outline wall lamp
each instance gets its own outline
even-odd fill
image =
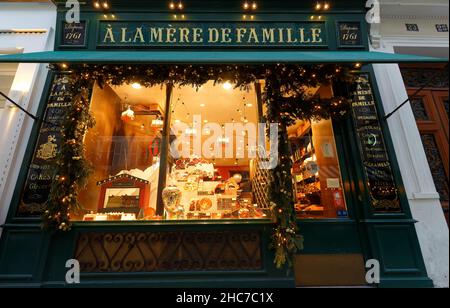
[[[177,3],[176,3],[173,1],[172,0],[169,4],[169,8],[172,10],[178,10],[180,11],[184,9],[184,5],[181,0]]]
[[[251,4],[249,1],[245,1],[242,6],[245,11],[253,11],[257,9],[258,7],[258,5],[256,1],[253,1]]]
[[[328,2],[321,2],[319,1],[314,5],[314,9],[317,11],[328,11],[331,7],[330,3]]]

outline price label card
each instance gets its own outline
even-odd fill
[[[329,189],[336,189],[340,188],[340,183],[339,178],[327,178],[326,181],[328,190]]]

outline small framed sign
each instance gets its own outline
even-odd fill
[[[78,23],[68,23],[63,20],[62,29],[62,34],[60,47],[86,47],[87,43],[87,21],[81,21]]]
[[[361,26],[361,22],[337,22],[338,42],[338,48],[359,48],[363,47]]]

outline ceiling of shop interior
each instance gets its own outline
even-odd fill
[[[212,81],[197,90],[191,87],[182,87],[174,89],[171,101],[173,111],[172,116],[172,125],[176,119],[190,126],[193,125],[194,115],[199,115],[203,126],[206,125],[205,120],[209,123],[216,123],[220,125],[228,123],[232,123],[233,118],[237,123],[243,123],[244,117],[251,123],[257,123],[257,104],[256,95],[253,87],[246,91],[242,91],[238,89],[226,89],[221,85],[214,86]],[[135,89],[130,85],[117,86],[112,88],[121,99],[124,106],[129,105],[133,106],[138,105],[148,105],[158,103],[164,111],[165,99],[165,88],[158,86],[147,88],[143,87],[139,89]],[[218,166],[231,166],[235,165],[235,158],[223,159],[217,159],[215,161]],[[244,138],[243,142],[238,144],[236,136],[234,136],[233,147],[235,151],[239,148],[244,149],[249,142],[247,136]],[[248,165],[248,159],[239,159],[237,163],[240,166]],[[201,139],[204,141],[211,136],[205,135]],[[245,103],[248,107],[243,107]]]

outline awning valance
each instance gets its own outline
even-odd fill
[[[103,64],[143,64],[147,63],[170,64],[261,64],[282,63],[303,64],[338,63],[425,63],[448,62],[448,59],[411,55],[363,51],[249,51],[165,51],[161,50],[155,51],[98,51],[52,51],[29,53],[6,55],[0,56],[0,63],[14,62],[15,63],[83,63],[90,64],[94,63]]]

